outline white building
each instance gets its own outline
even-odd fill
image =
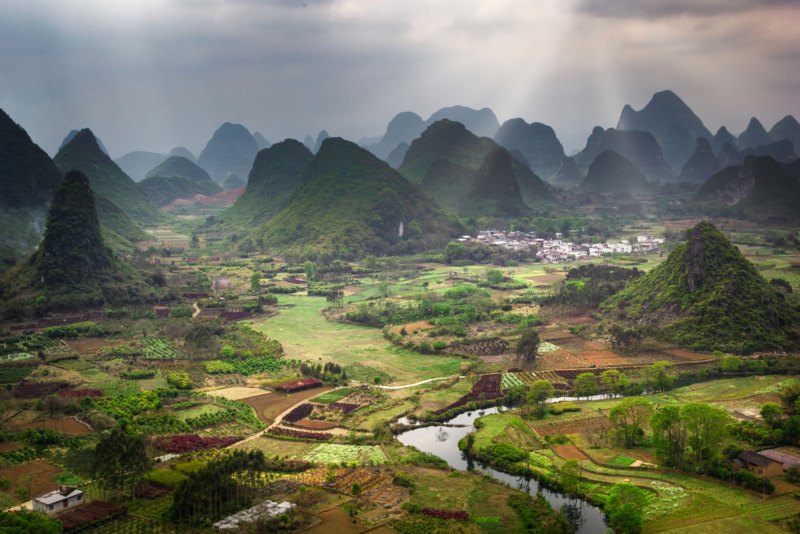
[[[61,486],[59,489],[42,495],[33,499],[32,504],[33,510],[51,514],[55,513],[64,509],[70,508],[84,503],[84,491],[71,487]]]

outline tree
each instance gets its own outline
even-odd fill
[[[45,513],[23,510],[13,512],[0,511],[0,532],[5,532],[23,534],[59,534],[62,530],[60,522],[47,516]]]
[[[780,425],[782,414],[783,412],[779,404],[772,402],[768,402],[761,405],[760,414],[765,422],[771,427],[774,428]]]
[[[251,286],[251,291],[255,293],[256,293],[260,290],[260,286],[261,274],[258,272],[253,272],[253,273],[250,280]]]
[[[309,282],[317,279],[318,275],[319,269],[317,264],[311,261],[306,261],[303,266],[304,271],[306,276],[306,278]]]
[[[639,436],[643,434],[642,425],[648,418],[652,412],[652,404],[648,399],[640,397],[629,397],[624,399],[611,410],[609,414],[609,418],[623,438],[624,444],[626,448],[635,447]]]
[[[800,380],[792,380],[784,383],[781,387],[779,394],[782,403],[787,413],[792,414],[798,412],[799,407],[798,404],[800,400]]]
[[[540,418],[544,416],[545,412],[545,403],[547,399],[553,396],[554,392],[554,386],[548,380],[537,380],[530,387],[527,397],[528,404],[535,406],[535,415]]]
[[[625,375],[617,370],[611,369],[602,372],[600,376],[600,388],[603,393],[611,395],[619,395],[623,393],[629,382]]]
[[[505,277],[500,269],[488,269],[486,272],[486,276],[487,282],[491,285],[495,285],[503,283],[505,281]]]
[[[739,371],[744,364],[744,360],[740,356],[732,355],[726,355],[721,358],[719,365],[722,371],[726,373],[734,373]]]
[[[670,405],[659,408],[651,417],[650,424],[653,434],[653,440],[659,455],[667,464],[676,467],[680,467],[684,465],[687,440],[685,422],[681,415],[679,406]]]
[[[577,494],[579,489],[581,477],[581,468],[576,460],[567,460],[562,466],[560,470],[560,479],[567,494]]]
[[[698,464],[713,460],[718,454],[721,449],[723,441],[727,434],[726,427],[730,420],[729,415],[722,409],[712,405],[700,403],[690,403],[681,407],[681,416],[685,422],[688,444],[691,449],[693,457]]]
[[[148,454],[144,436],[132,436],[126,433],[121,427],[116,426],[96,444],[92,470],[92,476],[99,482],[104,494],[108,490],[112,490],[116,497],[120,496],[127,483],[130,483],[131,496],[135,499],[135,487],[138,482],[151,468],[151,462]]]
[[[527,362],[532,363],[535,361],[540,343],[540,339],[537,331],[533,328],[529,328],[523,332],[516,345],[516,353],[524,358]]]
[[[597,379],[594,373],[588,372],[579,374],[574,381],[573,385],[575,397],[589,397],[598,393],[598,388]]]
[[[662,360],[655,363],[645,370],[645,379],[646,387],[651,391],[665,391],[671,388],[674,378],[669,373],[673,366],[672,362]]]
[[[636,534],[641,532],[643,524],[643,511],[646,504],[646,495],[644,491],[628,483],[623,483],[612,486],[605,507],[609,525],[617,534]]]

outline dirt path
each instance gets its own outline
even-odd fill
[[[201,310],[197,302],[196,301],[192,304],[194,311],[192,317],[193,319],[200,315],[201,311]]]
[[[456,377],[460,379],[465,378],[462,376],[452,375],[454,376],[441,377],[433,378],[421,381],[412,384],[397,386],[383,386],[379,385],[374,387],[387,390],[398,390],[410,388],[436,381],[448,380]]]

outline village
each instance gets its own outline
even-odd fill
[[[583,243],[579,244],[564,240],[562,234],[556,233],[556,239],[546,239],[538,237],[536,233],[530,232],[491,230],[479,231],[476,237],[464,235],[457,239],[460,243],[477,243],[509,249],[519,252],[528,251],[535,247],[536,251],[536,257],[543,263],[559,263],[591,258],[597,258],[617,254],[643,254],[659,252],[661,246],[664,242],[664,238],[657,238],[650,235],[640,235],[636,237],[635,241],[623,239],[618,242],[594,243]]]

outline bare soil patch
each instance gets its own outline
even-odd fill
[[[334,422],[308,419],[302,419],[298,421],[293,423],[292,422],[293,426],[297,426],[303,428],[315,430],[326,430],[334,428],[338,425]]]
[[[87,435],[93,433],[87,426],[72,418],[67,419],[49,419],[33,422],[28,425],[30,428],[56,430],[54,431],[72,435]]]
[[[356,294],[360,292],[361,288],[354,286],[347,286],[342,289],[344,295],[347,296],[351,296]]]
[[[433,327],[429,322],[425,320],[421,320],[393,327],[391,328],[392,333],[400,334],[401,330],[405,329],[406,333],[411,334],[416,333],[417,331],[429,329]]]
[[[572,444],[566,444],[562,445],[557,445],[553,447],[556,453],[561,457],[566,460],[575,460],[580,461],[585,460],[588,458],[579,448]]]
[[[320,395],[332,389],[333,388],[316,388],[287,395],[276,393],[267,393],[240,399],[243,402],[253,407],[257,415],[261,421],[267,424],[271,424],[277,416],[301,401]]]
[[[359,528],[358,522],[353,520],[350,516],[339,507],[336,507],[320,513],[319,516],[321,523],[303,532],[307,534],[328,534],[332,532],[339,534],[357,534],[361,532],[361,528]]]
[[[622,356],[610,351],[597,351],[593,352],[589,352],[581,354],[581,357],[585,358],[590,365],[598,367],[617,367],[627,365],[628,361]]]
[[[698,361],[707,360],[713,358],[713,356],[705,353],[696,352],[678,348],[674,348],[665,350],[663,351],[674,359],[689,361]]]
[[[0,442],[0,453],[9,452],[21,449],[23,447],[21,443],[13,441],[9,441],[5,442]]]
[[[53,490],[57,489],[58,485],[53,481],[53,477],[63,471],[60,468],[44,460],[38,460],[1,469],[0,470],[0,477],[6,477],[11,483],[10,487],[3,492],[13,495],[16,489],[20,487],[24,487],[28,490],[28,482],[27,478],[30,474],[30,496],[34,497]]]

